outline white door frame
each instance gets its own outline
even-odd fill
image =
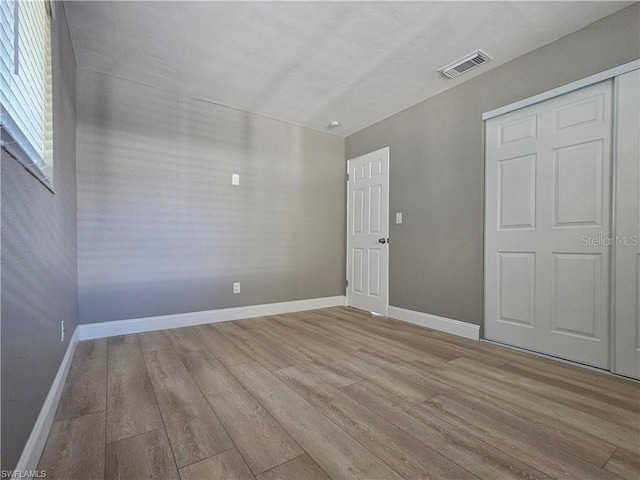
[[[610,79],[614,79],[621,75],[640,68],[640,59],[638,59],[553,89],[492,110],[482,114],[483,126],[484,188],[486,189],[487,168],[486,121],[492,118],[539,103],[552,98]],[[614,279],[610,277],[608,296],[609,294],[609,325],[610,371],[614,371],[615,361],[615,317],[614,313],[615,283]],[[484,305],[483,312],[482,333],[481,338],[486,340],[485,327],[487,320],[487,311],[486,296],[487,272],[485,268],[485,263],[486,228],[483,234],[483,297]],[[611,181],[614,182],[614,176],[617,162],[615,145],[612,150],[612,170]],[[483,225],[486,225],[487,205],[486,206],[486,191],[483,196]],[[610,272],[613,273],[615,257],[615,249],[612,249],[610,263]],[[615,233],[615,216],[612,211],[611,220],[612,233]],[[617,117],[615,101],[612,106],[614,119]],[[612,195],[615,195],[615,183],[612,187]],[[614,130],[612,140],[614,144],[616,132]]]
[[[346,225],[346,250],[345,263],[346,281],[345,290],[346,306],[350,306],[349,295],[349,263],[350,247],[349,234],[351,226],[351,221],[350,208],[351,204],[349,192],[349,175],[351,162],[371,153],[381,152],[386,151],[388,169],[386,181],[386,188],[387,194],[385,199],[387,214],[385,217],[387,235],[390,237],[390,233],[389,229],[390,225],[389,219],[390,213],[389,205],[390,165],[390,150],[388,146],[347,160],[346,171],[346,188],[347,190],[346,213],[347,220]],[[386,268],[387,276],[385,284],[384,293],[386,300],[384,312],[378,312],[388,317],[389,301],[389,269],[390,247],[389,245],[386,258]]]
[[[601,82],[640,68],[640,59],[639,59],[599,73],[533,96],[527,98],[499,108],[486,112],[482,114],[482,120],[485,121],[491,118],[538,103],[593,84]]]

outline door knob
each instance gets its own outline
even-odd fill
[[[378,242],[382,244],[388,243],[386,242],[388,241],[384,238],[380,238],[379,240],[378,238]]]

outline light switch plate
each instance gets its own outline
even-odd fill
[[[233,282],[233,293],[235,294],[237,294],[241,293],[241,286],[240,282]]]
[[[232,174],[232,185],[239,185],[240,183],[240,178],[239,174],[234,174],[236,173]]]
[[[403,218],[402,220],[403,215],[402,212],[398,212],[397,214],[396,212],[396,224],[402,224]]]

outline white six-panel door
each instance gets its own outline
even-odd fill
[[[611,177],[612,81],[606,81],[518,110],[488,120],[486,126],[485,311],[485,338],[604,368],[609,368],[609,278],[610,248],[605,240],[611,237]]]
[[[614,324],[615,334],[615,359],[614,372],[640,379],[640,249],[638,244],[640,231],[640,70],[635,70],[617,77],[617,145],[616,168],[616,200],[615,217],[616,235],[614,276],[615,280]]]
[[[386,315],[388,304],[388,207],[389,149],[385,148],[348,161],[349,182],[348,186],[347,267],[347,305],[368,311]]]

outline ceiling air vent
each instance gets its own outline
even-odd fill
[[[450,78],[453,78],[493,59],[488,54],[481,50],[478,50],[465,56],[437,71]]]

